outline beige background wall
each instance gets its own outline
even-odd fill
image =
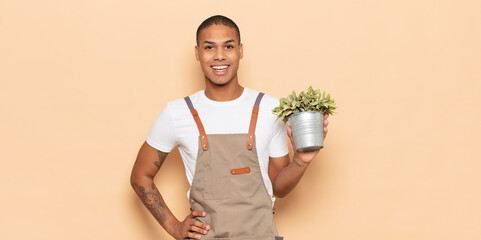
[[[310,85],[330,92],[337,101],[339,113],[331,119],[326,147],[315,160],[298,186],[287,198],[278,200],[276,218],[280,233],[289,239],[325,239],[340,240],[363,239],[481,239],[481,215],[480,138],[481,22],[479,1],[353,1],[116,1],[112,0],[54,1],[0,0],[0,161],[0,239],[171,239],[146,211],[129,186],[129,174],[138,150],[157,115],[168,101],[182,97],[203,88],[202,74],[194,57],[195,30],[202,20],[214,14],[224,14],[235,20],[241,28],[245,51],[239,74],[242,85],[281,97],[295,90],[304,90]],[[179,154],[175,150],[164,164],[156,181],[168,204],[179,219],[187,214],[186,182]]]

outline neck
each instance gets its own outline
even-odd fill
[[[210,99],[214,101],[230,101],[234,100],[238,98],[242,95],[244,88],[236,81],[231,81],[228,83],[224,85],[218,85],[214,84],[209,80],[206,79],[206,84],[205,95]]]

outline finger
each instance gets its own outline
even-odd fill
[[[188,232],[187,235],[188,238],[199,239],[201,239],[202,236],[201,235],[190,232]]]
[[[200,228],[208,230],[210,229],[210,226],[206,224],[199,221],[194,221],[192,225],[193,225]]]
[[[190,230],[194,232],[197,232],[205,235],[205,233],[206,235],[208,231],[199,227],[195,226],[191,226]]]
[[[294,150],[295,148],[295,144],[293,138],[291,129],[290,125],[287,125],[287,134],[293,148]]]
[[[289,141],[293,141],[292,130],[290,125],[287,125],[287,130],[288,138],[291,140]]]
[[[293,136],[292,135],[291,128],[289,124],[287,126],[287,132],[289,137]]]
[[[192,211],[191,214],[191,216],[196,217],[204,217],[206,216],[206,212],[199,210],[195,210],[197,211]]]
[[[325,121],[324,119],[324,126],[327,127],[329,123],[330,122],[326,119]]]
[[[324,115],[324,119],[327,119],[329,116],[329,114],[325,113]]]

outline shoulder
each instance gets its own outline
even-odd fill
[[[279,98],[266,94],[265,94],[263,98],[261,104],[262,102],[263,106],[271,108],[271,110],[277,106],[279,105]]]
[[[271,110],[277,106],[279,105],[279,98],[272,96],[268,94],[264,93],[264,97],[263,95],[260,105],[260,108],[264,110]],[[249,89],[249,90],[254,98],[258,98],[257,97],[260,92],[255,90]]]
[[[181,113],[187,111],[188,111],[188,106],[186,102],[185,97],[182,97],[168,102],[165,108],[168,111],[175,115],[177,113],[178,115],[179,111]],[[199,95],[204,91],[199,91],[189,96],[188,96],[193,103],[195,103],[199,101]]]
[[[264,123],[269,125],[269,126],[273,125],[272,126],[276,123],[277,117],[272,111],[275,107],[279,106],[279,98],[276,97],[268,94],[264,94],[260,103],[259,110],[259,117],[260,123]],[[259,92],[254,90],[251,90],[255,96],[256,97],[258,96]]]

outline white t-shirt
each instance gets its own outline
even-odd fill
[[[185,168],[187,178],[190,185],[192,185],[198,151],[198,143],[199,131],[191,113],[184,99],[183,98],[169,102],[156,119],[146,140],[149,145],[163,152],[169,152],[176,146],[178,146]],[[235,100],[224,102],[213,101],[205,96],[204,89],[189,96],[198,113],[207,134],[225,134],[248,133],[249,126],[253,107],[259,92],[244,87],[242,95]],[[273,202],[274,201],[273,194],[272,185],[268,176],[268,169],[269,157],[282,157],[288,154],[286,127],[280,119],[276,121],[276,116],[272,113],[272,109],[279,105],[279,99],[265,94],[259,106],[259,112],[255,134],[256,138],[256,145],[259,162],[264,183]]]

